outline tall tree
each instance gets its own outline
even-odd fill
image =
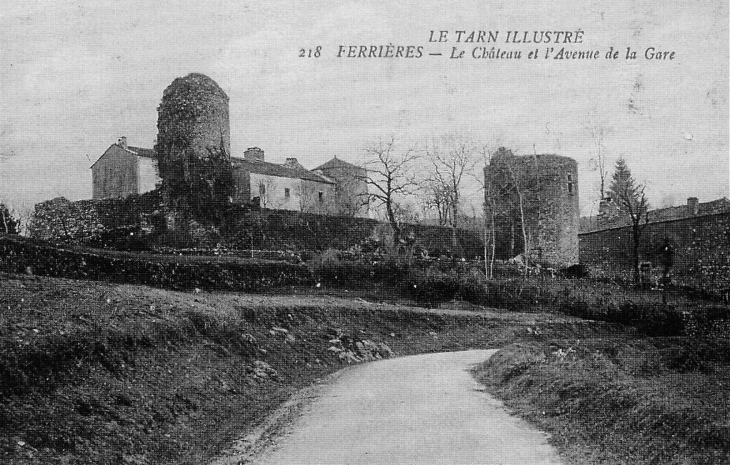
[[[596,157],[591,159],[589,162],[589,166],[593,169],[597,169],[600,177],[600,200],[602,200],[606,197],[605,182],[607,177],[606,164],[606,157],[604,141],[605,137],[611,132],[603,125],[594,121],[586,125],[586,129],[590,135],[595,148]]]
[[[638,284],[640,279],[639,262],[639,249],[642,233],[648,223],[648,217],[649,203],[645,193],[645,185],[637,183],[623,157],[617,159],[608,194],[617,207],[619,214],[628,218],[631,223],[633,247],[632,252],[634,276],[634,282]]]
[[[425,151],[431,166],[430,183],[436,187],[435,194],[440,196],[448,212],[447,218],[452,230],[452,245],[454,249],[458,248],[457,230],[459,225],[459,211],[462,194],[462,186],[465,176],[473,170],[477,162],[476,151],[473,143],[465,136],[450,134],[432,142]]]
[[[419,157],[415,148],[411,147],[404,150],[397,150],[395,144],[395,138],[391,137],[388,142],[380,141],[365,148],[367,160],[363,165],[367,170],[365,175],[360,178],[370,186],[369,195],[370,200],[385,208],[387,217],[393,232],[393,243],[397,250],[401,235],[401,230],[396,203],[400,197],[412,194],[418,184],[412,173],[412,165]]]

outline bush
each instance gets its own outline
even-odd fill
[[[461,275],[458,294],[460,298],[466,301],[477,305],[481,305],[489,303],[490,297],[487,286],[486,276],[478,269],[473,268]]]
[[[99,250],[75,248],[60,249],[43,242],[15,236],[0,236],[0,270],[12,273],[30,272],[34,274],[76,279],[93,279],[177,289],[211,289],[235,291],[255,291],[270,287],[287,285],[306,284],[311,283],[311,274],[305,266],[284,262],[235,259],[203,259],[193,260],[187,257],[157,255],[143,256],[121,252],[110,253]]]
[[[349,261],[341,260],[339,251],[333,249],[329,249],[315,256],[308,262],[308,268],[316,281],[333,285],[349,285],[353,286],[367,283],[372,278],[372,267],[369,262],[361,260],[351,260]]]
[[[411,273],[406,282],[407,288],[410,295],[418,304],[425,305],[429,307],[435,307],[444,302],[454,299],[459,288],[459,280],[457,274],[453,272],[449,273],[445,273],[433,266],[424,271],[418,270]]]

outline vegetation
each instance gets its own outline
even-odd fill
[[[0,233],[9,234],[19,234],[20,230],[20,224],[19,220],[14,217],[12,213],[6,205],[0,202]]]
[[[639,249],[642,232],[648,223],[648,211],[650,207],[645,194],[645,185],[637,183],[633,177],[629,168],[623,158],[619,158],[616,163],[611,185],[609,187],[608,195],[616,204],[619,209],[621,215],[627,216],[631,222],[633,245],[633,254],[634,281],[637,285],[640,281],[639,258]]]
[[[400,220],[397,216],[397,203],[400,197],[411,194],[418,184],[412,172],[413,163],[420,157],[412,147],[401,152],[397,150],[395,144],[395,138],[391,138],[387,143],[382,141],[371,146],[366,149],[368,159],[365,165],[367,173],[363,179],[368,185],[370,200],[385,208],[388,221],[393,231],[393,242],[395,249],[399,247],[401,236]]]
[[[669,464],[700,463],[717,464],[730,462],[730,430],[726,419],[730,416],[730,405],[724,388],[730,380],[729,339],[688,337],[680,339],[628,337],[624,334],[604,334],[586,339],[565,339],[540,336],[539,329],[532,342],[506,346],[476,370],[477,377],[515,412],[551,435],[551,442],[561,450],[561,455],[571,463],[582,464],[594,463]]]
[[[220,120],[228,118],[227,109],[224,115],[218,113],[222,110],[216,106],[221,99],[227,104],[228,98],[216,83],[203,75],[191,74],[184,78],[177,78],[164,92],[162,101],[158,109],[158,138],[155,148],[157,154],[162,191],[166,205],[179,215],[179,228],[183,230],[190,219],[206,225],[222,225],[226,208],[232,195],[233,187],[232,170],[226,136],[227,129]],[[217,129],[220,142],[211,145],[206,137]],[[215,121],[220,127],[213,127]]]
[[[332,295],[254,296],[231,294],[165,292],[145,287],[0,274],[0,403],[0,462],[9,464],[64,463],[200,464],[208,461],[248,433],[295,391],[348,364],[328,349],[335,337],[356,352],[357,341],[366,340],[386,344],[398,355],[473,348],[488,348],[514,340],[518,317],[468,312],[441,314],[411,307],[377,304],[378,294],[362,294],[362,300],[343,299]],[[547,333],[570,327],[532,315],[531,319],[545,324]]]

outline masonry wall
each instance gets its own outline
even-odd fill
[[[675,283],[711,292],[716,292],[730,287],[730,212],[721,214],[697,216],[678,220],[651,223],[643,230],[639,253],[641,262],[651,262],[655,276],[661,273],[658,251],[663,244],[666,236],[675,250],[673,276]],[[632,253],[633,247],[631,226],[579,234],[580,252],[580,262],[588,266],[594,274],[604,274],[623,277],[630,280],[633,270]]]
[[[355,166],[349,166],[344,165],[334,166],[320,170],[324,175],[337,181],[336,194],[337,213],[344,216],[351,216],[367,218],[369,214],[368,183],[364,180],[367,173],[365,169]]]
[[[154,190],[161,181],[161,179],[158,174],[157,160],[144,157],[138,157],[137,162],[138,189],[136,193],[141,194]]]
[[[571,158],[548,154],[513,156],[510,151],[500,150],[485,169],[485,199],[487,205],[493,205],[495,213],[495,238],[497,259],[510,258],[520,253],[524,253],[525,247],[522,231],[522,217],[529,243],[530,258],[561,267],[577,263],[579,258],[578,236],[579,226],[579,200],[577,162]],[[487,216],[492,211],[488,207]],[[522,203],[520,212],[520,195]]]
[[[220,242],[233,249],[289,250],[298,251],[318,251],[330,248],[343,250],[375,240],[384,241],[390,230],[387,224],[366,218],[341,217],[283,210],[251,209],[238,206],[231,227],[227,229],[225,237],[216,239],[213,244]],[[145,234],[151,237],[162,231],[155,230],[156,219],[163,207],[160,192],[155,191],[122,199],[90,200],[71,202],[62,197],[37,204],[29,229],[30,237],[57,242],[103,246],[126,243],[115,232],[144,241]],[[402,225],[403,235],[407,237],[412,234],[418,244],[435,256],[451,248],[451,228],[445,227],[418,225]],[[482,257],[483,243],[479,232],[458,230],[458,237],[466,258],[472,259]],[[157,246],[165,243],[155,242]]]

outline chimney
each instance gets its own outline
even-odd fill
[[[118,145],[123,148],[126,149],[128,148],[127,141],[127,137],[125,136],[123,136],[118,140],[117,145]]]
[[[697,197],[691,197],[687,199],[687,211],[689,216],[694,216],[698,214],[699,212],[699,202]]]
[[[264,151],[257,147],[253,147],[247,149],[244,153],[244,159],[248,161],[252,161],[263,162],[264,160]]]
[[[297,158],[286,158],[286,161],[284,165],[288,168],[292,169],[296,169],[300,168],[300,166],[297,160]]]

